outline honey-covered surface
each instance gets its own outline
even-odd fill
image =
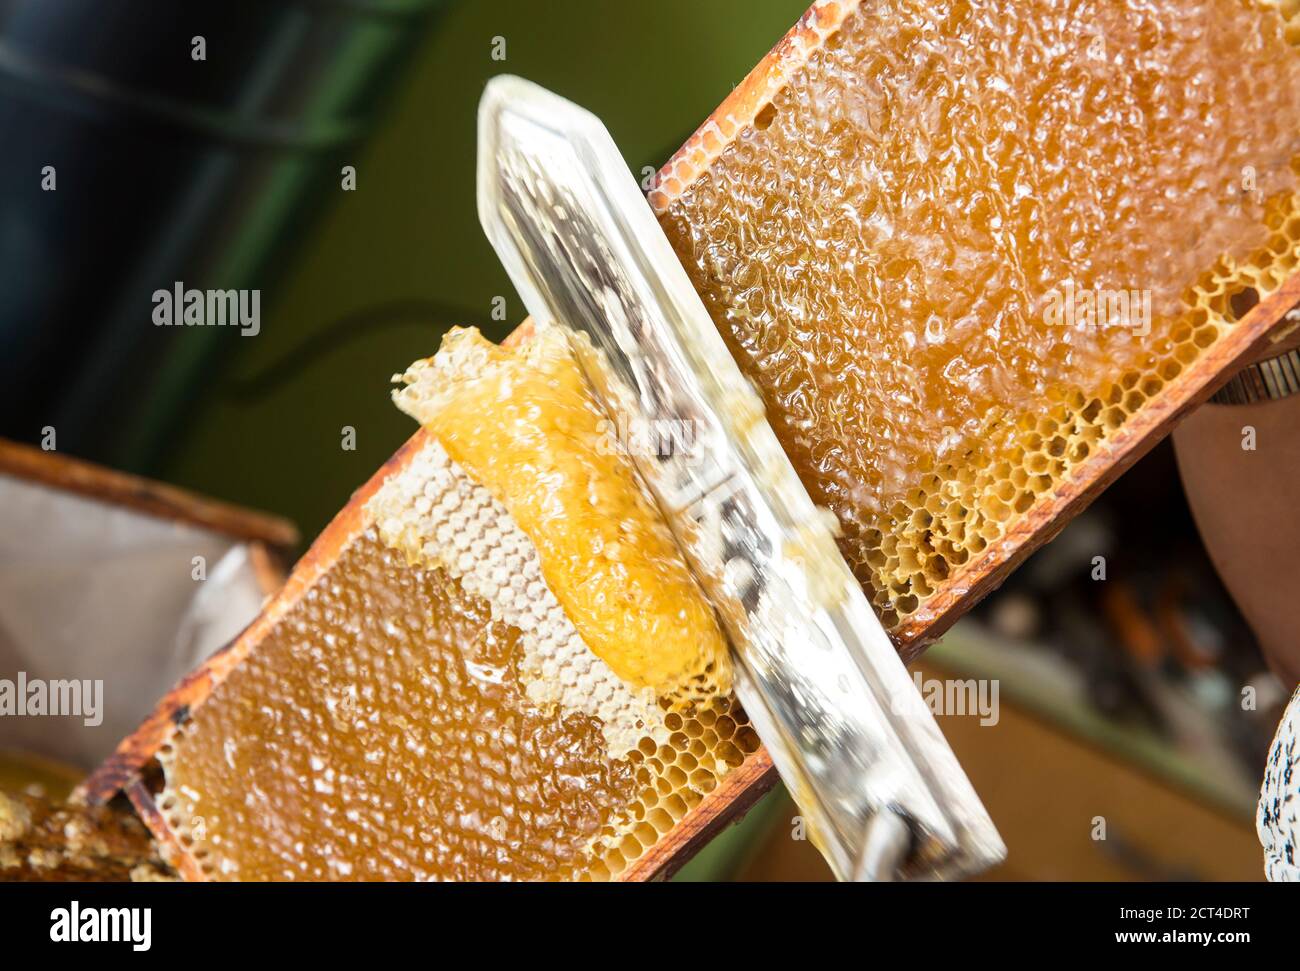
[[[888,624],[897,623],[1025,513],[1297,265],[1300,219],[1291,208],[1300,140],[1300,76],[1279,14],[1238,0],[928,4],[869,0],[791,75],[775,99],[662,215],[665,228],[741,366],[762,389],[776,430],[816,501],[834,510],[845,529],[841,546]],[[424,527],[470,494],[450,479],[432,491],[396,490],[375,527],[349,542],[329,570],[205,700],[160,754],[168,783],[157,799],[169,827],[207,876],[232,879],[547,879],[614,877],[671,829],[759,744],[729,697],[663,715],[662,733],[612,755],[599,718],[536,694],[538,671],[520,664],[542,627],[517,628],[487,592],[498,584],[485,536],[510,536],[487,499],[442,539]],[[442,430],[449,447],[462,424],[480,437],[451,456],[491,484],[541,555],[578,549],[581,535],[548,532],[558,521],[540,491],[536,510],[509,494],[511,470],[490,468],[492,450],[546,456],[518,426],[492,430],[478,401]],[[530,576],[507,576],[520,615],[550,616]],[[1123,314],[1093,327],[1086,294],[1130,297]],[[582,566],[551,572],[557,594],[580,591]],[[520,407],[510,421],[546,419],[544,408]],[[563,441],[558,425],[536,441]]]
[[[165,762],[169,787],[159,805],[213,876],[242,880],[413,879],[535,879],[558,875],[574,863],[613,807],[630,801],[635,785],[629,765],[606,765],[595,725],[527,710],[515,677],[516,633],[490,619],[486,604],[468,597],[443,573],[410,568],[402,557],[368,536],[357,541],[275,631],[199,707]]]
[[[1024,514],[1296,265],[1300,226],[1293,204],[1300,139],[1300,60],[1278,11],[1241,0],[964,0],[946,5],[903,0],[866,0],[661,216],[663,226],[739,364],[763,391],[773,425],[816,502],[834,510],[843,528],[842,550],[889,625],[895,625]]]
[[[84,777],[84,772],[73,766],[29,753],[0,750],[0,791],[12,793],[26,793],[42,798],[58,801],[66,800],[80,780]]]

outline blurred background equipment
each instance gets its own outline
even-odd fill
[[[560,6],[523,0],[236,0],[221,4],[136,0],[0,0],[0,126],[7,144],[0,175],[0,435],[37,445],[46,426],[56,428],[60,450],[290,516],[312,537],[409,432],[384,395],[393,371],[433,351],[448,325],[477,324],[497,339],[525,315],[479,227],[472,196],[476,105],[485,80],[508,69],[584,102],[609,122],[635,173],[657,168],[803,10],[805,0],[665,0],[651,17],[638,5],[572,0]],[[261,289],[261,333],[248,339],[229,327],[153,327],[151,294],[180,281],[190,288]],[[57,190],[42,191],[42,166],[56,166]],[[355,428],[355,451],[339,448],[341,427]],[[342,166],[356,168],[355,191],[342,189]],[[195,36],[206,38],[206,62],[191,59]]]
[[[149,326],[153,292],[181,281],[191,288],[263,288],[293,251],[307,241],[320,197],[373,124],[395,77],[441,4],[438,0],[276,0],[272,2],[170,3],[163,0],[5,0],[0,3],[0,124],[7,146],[0,169],[0,320],[6,352],[0,359],[0,433],[30,439],[41,426],[56,426],[68,451],[132,467],[158,459],[167,435],[184,429],[183,414],[231,335],[209,327],[162,331]]]
[[[60,797],[63,784],[101,763],[180,678],[238,634],[260,611],[265,597],[281,586],[288,553],[297,544],[297,531],[286,521],[215,502],[68,457],[0,440],[0,691],[5,696],[0,719],[0,788],[18,791],[38,783],[44,795]]]

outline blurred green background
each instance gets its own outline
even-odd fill
[[[351,162],[357,169],[356,191],[329,190],[315,200],[316,215],[293,243],[293,257],[275,278],[262,279],[262,333],[246,340],[232,331],[217,334],[226,347],[181,418],[146,459],[126,458],[141,471],[210,495],[289,516],[309,540],[414,428],[389,402],[390,376],[436,350],[441,331],[454,322],[494,326],[498,338],[526,315],[478,224],[474,200],[475,110],[486,80],[499,72],[522,75],[582,104],[603,118],[634,172],[661,164],[790,26],[806,6],[804,0],[666,0],[650,5],[584,0],[458,0],[432,21],[382,113],[378,127]],[[445,304],[447,309],[412,307],[415,312],[383,315],[385,308],[404,301]],[[492,299],[506,297],[508,322],[492,324]],[[341,448],[343,426],[356,428],[356,450]],[[504,38],[506,60],[492,59],[494,38]]]

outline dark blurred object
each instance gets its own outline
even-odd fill
[[[218,350],[240,336],[234,327],[154,327],[152,293],[179,283],[198,289],[263,288],[292,243],[302,240],[308,205],[339,186],[341,165],[356,163],[355,152],[400,67],[441,0],[248,0],[224,3],[141,0],[0,0],[0,246],[0,434],[35,442],[46,424],[56,428],[59,449],[134,469],[143,468]],[[55,166],[57,190],[42,190],[43,167]],[[206,60],[193,60],[193,38],[204,38]]]

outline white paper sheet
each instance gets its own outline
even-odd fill
[[[0,474],[0,748],[38,753],[90,769],[109,754],[181,676],[234,636],[255,617],[264,601],[245,544],[193,526],[173,522]],[[12,703],[16,699],[20,671],[26,680],[28,704],[54,681],[91,681],[81,701],[82,715],[17,713],[3,714],[6,690]],[[86,725],[93,716],[95,682],[102,682],[99,725]],[[202,557],[206,579],[194,580],[195,557]],[[61,710],[72,707],[73,694],[63,692]]]

